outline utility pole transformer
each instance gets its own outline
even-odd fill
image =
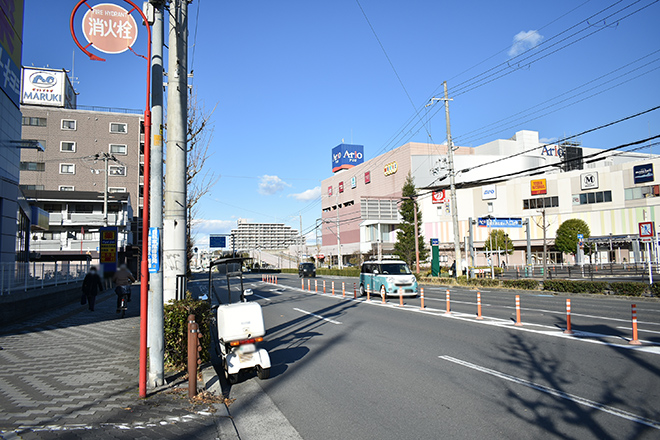
[[[164,302],[177,298],[177,277],[186,275],[187,243],[187,97],[188,90],[187,77],[187,40],[188,32],[187,9],[188,0],[171,0],[169,7],[169,42],[168,79],[167,148],[166,175],[165,180],[164,237],[163,261],[164,265]],[[185,291],[178,293],[185,296]]]
[[[163,43],[164,33],[163,12],[164,4],[162,0],[151,0],[148,6],[153,12],[152,35],[152,57],[151,61],[152,71],[152,120],[151,165],[150,182],[144,184],[150,184],[150,227],[158,231],[158,270],[150,274],[148,320],[149,371],[148,376],[148,386],[154,388],[164,385],[164,322],[163,289],[162,242],[163,232]],[[152,15],[147,13],[148,18]]]

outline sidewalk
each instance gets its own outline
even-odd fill
[[[115,293],[109,290],[97,297],[96,311],[92,312],[85,306],[74,304],[30,319],[18,324],[0,327],[0,439],[76,439],[80,438],[117,439],[179,439],[188,438],[219,439],[219,422],[226,417],[221,412],[215,413],[216,408],[225,405],[191,404],[187,398],[187,383],[183,381],[181,389],[175,383],[150,394],[145,400],[138,397],[139,326],[139,289],[136,285],[126,318],[120,319],[115,312]]]

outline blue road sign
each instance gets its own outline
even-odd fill
[[[579,233],[581,234],[577,234],[577,239],[581,241],[582,241],[584,237],[583,238],[583,234]]]
[[[210,240],[209,247],[212,248],[226,248],[226,236],[224,235],[214,234],[210,234]]]
[[[522,228],[523,224],[522,218],[478,218],[478,227],[501,228]]]
[[[439,244],[439,239],[437,238],[432,238],[431,241],[431,245],[434,246],[438,246]]]

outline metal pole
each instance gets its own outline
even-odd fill
[[[150,182],[144,182],[151,186],[150,208],[150,225],[157,230],[159,239],[158,248],[158,270],[150,275],[150,281],[148,319],[149,373],[149,387],[158,387],[164,385],[164,333],[163,284],[162,257],[163,215],[163,51],[163,3],[158,0],[151,0],[154,10],[153,37],[153,49],[151,64],[153,78],[151,90],[152,94],[152,141]]]
[[[526,229],[526,243],[527,247],[526,252],[527,253],[526,258],[526,264],[528,267],[531,266],[531,229],[530,220],[528,217],[525,221]]]
[[[411,198],[413,202],[414,214],[414,226],[415,244],[416,266],[416,273],[418,274],[420,273],[419,262],[419,238],[418,231],[417,208],[417,204],[415,198]]]
[[[474,254],[474,249],[473,251],[474,245],[473,226],[473,222],[472,217],[468,218],[468,227],[469,235],[468,240],[469,252],[466,248],[466,255],[470,255],[471,261],[471,267],[475,267]],[[470,278],[471,277],[469,269],[468,270],[468,278]]]
[[[108,227],[108,189],[109,181],[108,177],[109,173],[109,157],[108,153],[104,153],[103,158],[105,162],[104,190],[104,204],[103,208],[104,218],[104,226]]]
[[[543,280],[545,283],[547,276],[547,249],[546,234],[547,230],[546,221],[546,210],[544,209],[542,210],[543,222]]]
[[[185,275],[186,267],[187,242],[186,238],[187,226],[187,187],[186,183],[187,173],[187,95],[188,91],[187,76],[187,36],[188,32],[187,11],[187,0],[172,0],[169,6],[170,12],[168,72],[167,155],[167,165],[165,182],[164,237],[163,259],[165,264],[164,271],[164,301],[174,300],[176,296],[176,281],[178,275]]]
[[[337,209],[336,222],[337,235],[338,247],[338,268],[341,270],[343,267],[341,248],[340,230],[339,217],[339,201],[338,203],[339,193],[337,189],[336,202]]]
[[[454,238],[455,260],[458,267],[461,261],[461,256],[457,207],[454,164],[453,157],[453,144],[451,134],[449,110],[449,101],[446,80],[443,84],[444,90],[444,100],[446,119],[447,140],[448,160],[450,183],[450,189],[451,195],[450,199],[451,205],[451,210]]]

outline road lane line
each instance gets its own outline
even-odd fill
[[[338,325],[342,323],[341,322],[330,319],[314,313],[297,308],[293,308],[293,310],[312,316],[330,323]]]
[[[553,396],[568,400],[581,405],[593,408],[630,421],[648,426],[660,430],[660,422],[640,416],[636,414],[616,408],[575,395],[526,380],[468,362],[445,355],[437,357],[441,359],[469,368],[521,385],[549,394]]]
[[[261,296],[257,294],[252,293],[254,294],[253,295],[259,298],[269,301],[271,301],[271,299]]]
[[[655,331],[639,329],[639,332],[652,333],[656,334],[660,334],[660,331]],[[618,326],[620,327],[615,327],[619,329],[632,330],[632,328],[630,327],[626,327]]]

